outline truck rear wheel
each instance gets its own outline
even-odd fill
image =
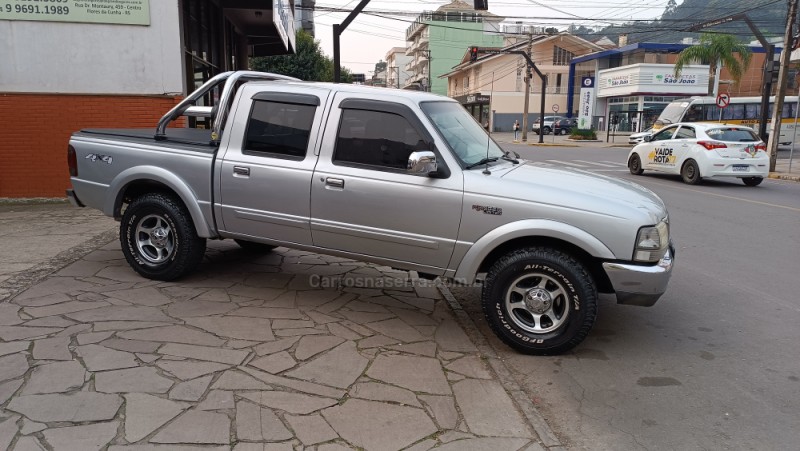
[[[597,288],[592,278],[584,266],[572,257],[560,251],[544,247],[532,247],[511,252],[494,263],[487,275],[482,292],[482,306],[488,323],[501,340],[513,348],[526,354],[549,355],[562,353],[575,347],[587,336],[595,321],[597,305]]]
[[[123,252],[129,264],[137,273],[149,279],[169,281],[185,275],[193,271],[201,261],[205,252],[206,240],[198,237],[190,215],[181,202],[172,196],[158,193],[150,193],[134,199],[125,210],[120,227],[120,240]]]

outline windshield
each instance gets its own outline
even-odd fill
[[[420,106],[432,122],[450,148],[466,167],[485,158],[498,159],[504,155],[503,150],[492,140],[484,129],[460,104],[452,102],[422,102]]]
[[[682,101],[676,101],[667,105],[658,118],[662,125],[666,125],[682,121],[684,113],[690,102],[684,100]]]

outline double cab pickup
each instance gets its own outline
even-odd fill
[[[67,151],[72,188],[66,193],[75,205],[96,208],[120,221],[120,240],[125,258],[137,273],[154,280],[173,280],[194,271],[203,258],[207,240],[233,239],[243,247],[268,252],[277,245],[362,260],[469,284],[482,282],[482,304],[488,324],[506,344],[530,354],[556,354],[572,348],[586,338],[596,318],[598,293],[615,293],[618,303],[651,306],[664,293],[674,264],[668,216],[663,200],[649,190],[624,180],[573,170],[538,167],[501,148],[457,101],[428,93],[340,84],[310,83],[275,74],[239,71],[216,75],[165,115],[154,130],[87,129],[73,134]],[[203,117],[210,125],[207,129],[166,127],[181,116]],[[196,105],[211,98],[216,99],[213,108]]]

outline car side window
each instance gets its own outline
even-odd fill
[[[248,122],[243,149],[243,154],[270,156],[268,157],[302,160],[306,155],[312,123],[317,106],[286,103],[272,101],[254,100],[250,118]]]
[[[690,127],[682,126],[675,135],[674,139],[696,139],[696,134],[694,129]]]
[[[333,157],[333,163],[341,165],[366,165],[377,169],[406,171],[409,156],[412,152],[420,150],[428,150],[430,146],[422,138],[413,126],[401,115],[385,112],[354,109],[343,109]]]
[[[660,141],[672,139],[673,136],[676,130],[676,128],[672,127],[674,128],[669,128],[662,130],[654,135],[651,140],[651,142],[656,141]]]

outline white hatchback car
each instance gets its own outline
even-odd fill
[[[634,147],[628,155],[628,168],[633,175],[640,175],[646,170],[651,170],[680,175],[686,184],[698,184],[703,178],[720,177],[738,177],[748,186],[757,186],[769,174],[769,157],[766,151],[766,146],[750,128],[741,126],[709,123],[676,123],[664,128]]]

